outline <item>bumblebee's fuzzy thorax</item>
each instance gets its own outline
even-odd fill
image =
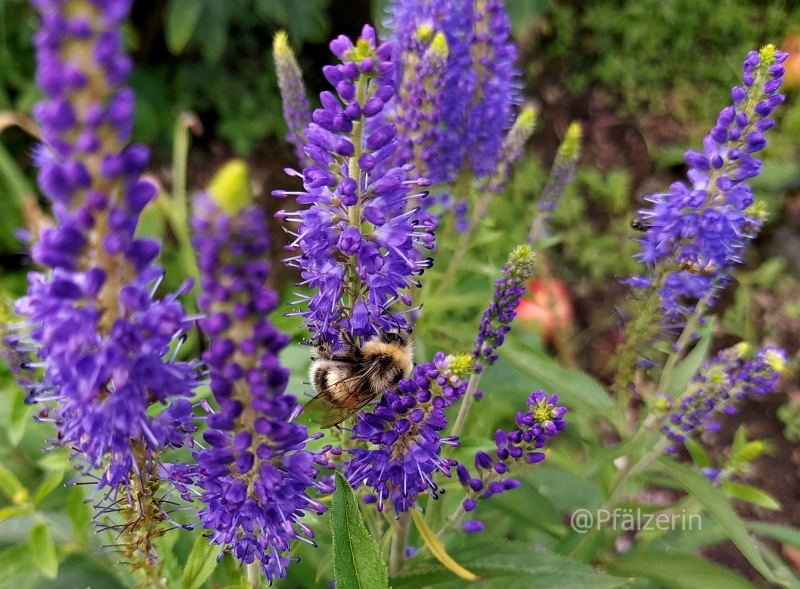
[[[364,357],[367,361],[375,359],[378,356],[384,356],[397,363],[400,367],[404,376],[408,376],[413,368],[413,344],[409,339],[403,345],[399,345],[392,343],[388,343],[377,338],[369,340],[365,343],[361,350]]]
[[[309,372],[309,376],[317,394],[306,406],[307,411],[324,411],[320,427],[330,427],[339,423],[356,412],[378,395],[395,388],[402,378],[409,376],[413,368],[413,346],[408,333],[382,332],[372,337],[361,346],[345,335],[343,339],[344,348],[335,350],[329,345],[322,345],[316,349]]]

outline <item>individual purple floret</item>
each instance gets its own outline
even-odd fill
[[[685,394],[677,400],[663,399],[657,407],[666,413],[661,427],[662,431],[673,444],[667,448],[667,452],[673,452],[695,431],[714,431],[720,427],[714,419],[719,411],[730,414],[738,412],[734,403],[751,395],[761,395],[773,393],[786,364],[786,354],[782,349],[771,347],[761,348],[748,360],[746,343],[724,350],[706,363],[690,383]]]
[[[297,193],[274,191],[275,196],[296,195],[298,203],[309,207],[299,211],[280,211],[277,216],[297,224],[289,249],[297,253],[286,262],[300,269],[303,285],[313,291],[311,295],[301,295],[296,304],[309,305],[307,310],[298,311],[318,341],[338,342],[340,326],[354,335],[363,337],[376,333],[376,329],[409,329],[408,321],[403,313],[390,309],[397,302],[412,304],[407,289],[419,285],[417,278],[431,263],[431,258],[423,258],[420,248],[433,249],[435,241],[432,220],[417,208],[407,207],[408,201],[422,196],[414,193],[414,185],[428,185],[425,179],[409,180],[410,166],[387,167],[398,147],[395,124],[367,125],[368,120],[379,115],[395,94],[391,43],[377,44],[374,30],[366,25],[356,45],[342,35],[330,43],[330,48],[343,64],[323,68],[324,77],[336,88],[336,95],[326,91],[320,96],[323,107],[315,111],[306,132],[308,142],[304,151],[314,162],[302,172],[304,191]]]
[[[508,262],[503,268],[503,277],[495,282],[496,287],[491,304],[484,313],[474,347],[473,354],[478,361],[492,365],[498,358],[496,351],[504,341],[505,335],[510,329],[510,324],[516,315],[516,311],[520,300],[525,291],[525,283],[531,275],[534,261],[534,254],[530,246],[524,245],[517,247],[509,256]]]
[[[448,426],[444,409],[461,398],[465,393],[473,363],[467,356],[451,357],[439,351],[432,362],[417,365],[411,378],[402,380],[395,391],[385,393],[372,413],[361,413],[350,439],[365,441],[375,447],[348,449],[353,457],[346,467],[346,476],[353,486],[362,483],[371,488],[373,493],[365,497],[366,503],[377,502],[380,510],[389,499],[396,513],[407,511],[414,506],[418,497],[427,491],[435,500],[442,489],[433,479],[438,472],[449,477],[455,460],[441,457],[442,445],[458,446],[457,437],[441,437],[440,432]]]
[[[156,197],[156,186],[139,178],[149,159],[147,147],[128,143],[133,123],[134,98],[131,90],[123,86],[132,66],[124,51],[121,25],[129,11],[130,1],[34,0],[33,4],[41,13],[41,27],[34,36],[37,64],[36,80],[46,97],[33,108],[46,144],[37,150],[38,182],[42,192],[52,200],[56,226],[44,230],[32,249],[33,259],[47,271],[30,274],[28,293],[17,302],[16,313],[28,322],[14,336],[21,350],[37,359],[28,367],[40,370],[41,378],[28,383],[29,402],[54,404],[54,411],[43,410],[57,425],[60,442],[72,449],[86,471],[98,468],[97,487],[109,487],[106,497],[116,494],[116,487],[142,484],[154,470],[159,453],[169,446],[182,446],[194,428],[189,400],[198,381],[193,364],[176,361],[176,343],[191,326],[176,295],[188,293],[189,284],[162,300],[154,297],[164,272],[152,263],[161,251],[158,242],[134,237],[141,210]],[[168,407],[157,415],[151,410],[153,405]]]
[[[669,191],[648,197],[654,207],[640,212],[642,222],[647,228],[641,240],[642,250],[638,258],[649,265],[660,267],[655,283],[653,277],[634,277],[633,286],[657,286],[661,297],[663,310],[668,318],[675,319],[692,312],[697,301],[708,295],[711,303],[711,293],[729,280],[730,270],[742,261],[743,249],[762,227],[763,215],[753,204],[752,190],[746,182],[760,172],[761,162],[754,154],[766,147],[765,132],[773,126],[772,112],[785,98],[778,92],[784,71],[781,65],[787,55],[768,44],[758,52],[752,50],[744,63],[743,87],[732,88],[733,105],[722,110],[714,127],[704,141],[704,152],[688,151],[686,155],[689,183],[679,182],[672,184]]]
[[[287,33],[280,31],[274,37],[273,53],[278,83],[282,100],[284,118],[289,129],[286,139],[294,148],[299,166],[304,166],[310,163],[304,151],[306,141],[305,130],[311,119],[311,111],[301,71],[293,52],[289,45]]]
[[[199,499],[206,505],[198,515],[212,542],[222,546],[220,556],[229,549],[244,564],[259,561],[268,581],[284,577],[291,558],[291,542],[298,539],[312,543],[313,531],[299,520],[306,512],[323,513],[327,508],[307,494],[311,489],[333,491],[318,481],[318,465],[327,463],[317,454],[304,450],[309,437],[305,426],[292,422],[300,410],[295,397],[285,393],[290,371],[280,365],[278,355],[290,339],[269,323],[268,316],[278,305],[277,295],[264,285],[269,273],[267,224],[261,209],[254,205],[221,208],[218,196],[197,195],[192,222],[203,291],[197,302],[206,316],[199,323],[211,340],[203,358],[209,366],[211,388],[220,410],[207,418],[208,428],[202,436],[209,448],[195,452],[197,485],[203,489]]]

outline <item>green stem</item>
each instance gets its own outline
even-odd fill
[[[474,207],[466,230],[462,233],[447,267],[446,272],[437,285],[433,290],[433,296],[437,296],[446,291],[459,268],[468,247],[470,238],[480,219],[483,215],[479,210],[480,208],[484,213],[488,205],[487,194],[490,201],[492,195],[486,192],[479,203]],[[465,197],[470,194],[469,174],[463,171],[456,181],[453,187],[453,198],[457,199],[461,197]]]
[[[668,358],[660,377],[658,385],[658,391],[663,392],[671,374],[677,363],[683,356],[683,352],[686,347],[692,340],[700,318],[706,310],[708,305],[708,295],[697,303],[693,313],[689,318],[683,330],[676,341],[675,346],[675,350]]]
[[[482,373],[473,372],[468,383],[468,385],[458,413],[452,429],[449,435],[459,437],[465,424],[471,404],[478,386]]]
[[[262,573],[259,561],[256,561],[247,565],[247,578],[250,585],[252,589],[259,589],[262,584]]]
[[[392,575],[396,574],[402,570],[405,557],[405,552],[410,526],[410,513],[406,511],[401,514],[397,521],[397,525],[394,531],[390,554],[389,567],[389,571]]]

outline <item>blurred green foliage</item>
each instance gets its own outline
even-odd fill
[[[792,2],[752,0],[553,0],[542,42],[541,54],[548,66],[560,72],[559,79],[574,92],[581,93],[598,83],[620,99],[623,110],[634,113],[670,114],[683,121],[710,120],[728,100],[733,71],[739,76],[742,58],[747,52],[768,42],[779,45],[786,32],[787,23],[800,23],[800,5]]]

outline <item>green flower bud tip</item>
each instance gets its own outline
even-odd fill
[[[286,32],[281,30],[275,34],[273,44],[273,52],[276,57],[294,57],[294,54],[288,42],[288,36]]]
[[[415,32],[415,37],[417,41],[422,42],[429,42],[434,34],[434,28],[432,23],[428,21],[421,23],[417,25]]]
[[[346,55],[346,60],[351,60],[358,64],[363,60],[367,58],[374,58],[374,48],[368,39],[359,38],[353,48]]]
[[[768,44],[759,49],[759,59],[762,66],[768,67],[774,64],[775,58],[776,47],[772,44]]]
[[[759,440],[755,440],[746,443],[741,449],[737,451],[733,457],[733,462],[744,463],[748,463],[752,462],[758,458],[769,449],[768,445],[763,441]]]
[[[559,155],[566,160],[571,160],[575,159],[579,156],[582,136],[582,129],[580,123],[574,121],[569,126],[562,142],[559,148]]]
[[[535,253],[530,245],[524,244],[516,247],[509,256],[508,263],[512,267],[511,274],[513,275],[517,275],[531,272],[535,262]]]
[[[446,360],[447,360],[452,375],[461,378],[468,378],[474,370],[475,366],[475,360],[472,354],[459,354],[454,356],[448,356]]]
[[[743,341],[738,343],[732,348],[736,353],[738,358],[742,358],[748,355],[751,351],[751,347],[748,343]]]
[[[253,202],[249,184],[249,170],[246,162],[241,159],[234,159],[224,164],[208,185],[207,191],[214,202],[227,214],[234,215]]]
[[[449,49],[445,35],[441,32],[437,32],[434,36],[431,42],[429,49],[435,56],[443,60],[447,58],[449,54]]]
[[[765,359],[768,365],[777,373],[782,374],[786,368],[786,363],[784,357],[780,354],[772,350],[768,350],[765,354]]]
[[[749,217],[754,218],[762,222],[762,223],[766,221],[768,217],[767,206],[764,201],[755,201],[752,205],[745,210],[745,215]]]
[[[708,376],[708,380],[712,386],[717,387],[724,385],[727,381],[726,375],[722,372],[715,372]]]

